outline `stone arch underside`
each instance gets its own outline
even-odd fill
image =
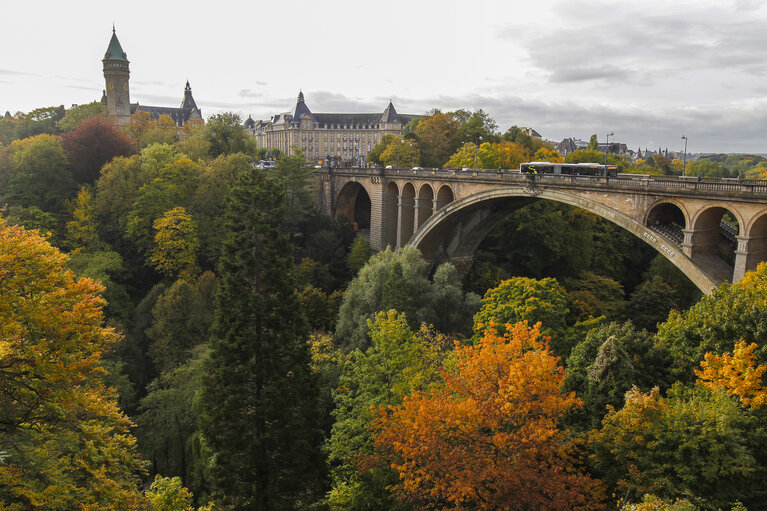
[[[371,204],[370,195],[363,185],[357,182],[350,182],[345,184],[339,193],[336,204],[336,217],[345,217],[356,225],[357,229],[364,232],[370,230],[371,214]]]
[[[426,259],[435,265],[450,261],[463,273],[469,269],[474,252],[480,243],[499,222],[513,211],[536,200],[552,200],[587,210],[620,226],[646,242],[670,261],[705,293],[709,293],[722,282],[699,266],[683,253],[679,247],[628,216],[598,202],[573,194],[553,190],[537,189],[533,195],[521,189],[505,188],[477,193],[448,204],[426,221],[410,239],[408,244],[419,248]]]

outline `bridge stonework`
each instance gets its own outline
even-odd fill
[[[619,225],[644,241],[672,262],[706,294],[725,281],[735,282],[767,257],[767,182],[755,181],[717,180],[623,175],[613,178],[586,176],[526,175],[511,171],[488,171],[458,172],[445,170],[373,169],[318,169],[318,205],[328,214],[347,217],[369,241],[375,251],[390,246],[398,248],[408,244],[419,248],[426,259],[435,264],[451,260],[462,272],[469,269],[474,251],[488,233],[511,212],[535,200],[551,200],[582,208]]]

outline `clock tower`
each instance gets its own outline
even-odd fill
[[[129,62],[126,54],[122,49],[113,26],[113,34],[103,60],[103,70],[106,86],[105,92],[108,114],[115,124],[122,126],[127,125],[130,119],[129,68]]]

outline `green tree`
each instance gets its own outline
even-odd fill
[[[670,311],[679,308],[675,299],[675,290],[658,275],[654,275],[650,279],[643,282],[638,286],[631,295],[628,305],[629,314],[638,327],[653,331],[657,329],[658,324],[667,319]]]
[[[613,279],[601,276],[591,272],[582,272],[577,279],[567,279],[562,283],[567,290],[567,294],[570,312],[574,320],[582,320],[592,317],[604,316],[611,321],[623,320],[626,316],[626,304],[622,286]]]
[[[367,157],[368,161],[378,165],[383,165],[384,163],[381,159],[381,155],[387,148],[397,137],[391,134],[385,134],[381,139],[379,143],[377,144],[368,152]]]
[[[191,279],[200,271],[196,261],[196,256],[199,245],[199,240],[197,236],[195,223],[183,207],[177,207],[167,211],[154,222],[153,227],[155,231],[154,246],[152,252],[151,262],[159,271],[171,277],[177,276],[186,279]]]
[[[371,340],[367,349],[352,352],[340,378],[338,389],[334,394],[336,408],[333,413],[335,420],[326,448],[332,471],[333,486],[327,499],[333,509],[409,509],[407,505],[398,502],[388,487],[397,481],[397,473],[387,469],[358,470],[356,462],[361,456],[372,454],[373,439],[370,427],[372,420],[371,408],[400,404],[403,397],[416,390],[427,390],[439,381],[439,370],[446,345],[444,337],[424,329],[414,333],[403,314],[390,310],[376,314],[375,320],[367,321]]]
[[[72,197],[77,190],[59,137],[46,134],[42,134],[13,142],[10,147],[10,167],[0,169],[0,173],[7,172],[7,176],[0,176],[0,180],[5,181],[6,185],[0,191],[0,204],[18,205],[26,208],[35,207],[50,213],[59,213],[64,205],[64,201]]]
[[[521,277],[516,277],[502,282],[498,287],[488,290],[482,300],[481,309],[474,316],[474,338],[475,344],[482,336],[484,330],[490,327],[491,321],[501,335],[506,331],[504,325],[527,321],[531,325],[542,322],[541,333],[552,338],[552,344],[555,352],[562,353],[564,339],[567,332],[566,318],[568,313],[566,291],[554,278],[547,278],[540,280]]]
[[[201,277],[196,284],[183,280],[176,281],[157,299],[152,309],[152,326],[145,331],[152,341],[149,351],[156,369],[161,373],[181,365],[189,358],[194,347],[207,341],[209,329],[212,323],[212,304],[205,297],[200,288],[204,283],[204,279],[214,277],[210,274],[205,277]]]
[[[98,223],[98,231],[102,239],[117,248],[121,247],[127,224],[127,218],[140,188],[149,181],[147,173],[142,169],[140,158],[137,154],[129,158],[117,157],[103,167],[101,175],[95,186],[95,195],[93,201],[93,207]]]
[[[203,129],[204,134],[210,148],[209,151],[210,156],[216,157],[222,154],[233,154],[238,152],[249,153],[254,149],[254,143],[243,126],[239,115],[229,112],[212,115],[207,121]]]
[[[89,279],[75,280],[72,273],[63,270],[66,257],[35,232],[29,232],[18,226],[8,226],[0,218],[0,273],[3,283],[0,288],[0,443],[3,452],[0,467],[0,500],[7,509],[144,509],[144,500],[138,490],[138,475],[144,466],[138,455],[135,439],[130,433],[131,422],[117,407],[115,392],[104,384],[100,353],[121,340],[113,330],[103,327],[101,285]]]
[[[393,309],[405,314],[412,328],[416,328],[423,322],[434,324],[438,322],[444,327],[461,323],[455,316],[462,313],[469,313],[476,308],[476,297],[464,295],[460,305],[449,298],[452,292],[444,281],[440,281],[441,290],[435,294],[435,284],[430,282],[426,276],[427,263],[418,249],[411,247],[404,247],[398,254],[387,248],[373,256],[350,283],[344,295],[336,326],[335,342],[343,351],[364,350],[369,346],[367,322],[373,319],[378,312]],[[449,310],[447,306],[456,306],[459,310]]]
[[[646,394],[634,389],[627,393],[625,406],[618,411],[611,409],[603,421],[601,430],[592,431],[590,440],[594,454],[592,459],[597,473],[613,492],[630,502],[636,502],[649,492],[666,499],[685,497],[701,509],[721,509],[734,504],[737,498],[745,503],[764,503],[763,469],[755,463],[754,446],[763,441],[763,433],[755,430],[753,421],[725,394],[700,388],[688,389],[676,384],[664,399],[656,388]]]
[[[286,222],[291,230],[295,230],[299,224],[314,206],[313,200],[315,195],[313,169],[307,165],[306,161],[302,154],[291,156],[283,156],[278,160],[275,170],[271,175],[272,178],[277,179],[284,191],[285,202],[287,206]]]
[[[567,422],[574,427],[585,430],[598,427],[607,410],[607,404],[619,410],[623,405],[625,393],[635,386],[644,392],[658,386],[664,391],[671,385],[669,370],[671,360],[667,352],[654,346],[654,338],[645,330],[637,330],[631,322],[621,323],[614,322],[596,328],[588,332],[583,340],[574,346],[567,360],[567,376],[565,388],[574,392],[585,401],[584,407],[569,414]]]
[[[87,120],[96,117],[106,117],[108,111],[106,105],[95,101],[91,103],[80,105],[75,105],[66,110],[65,114],[56,124],[59,130],[64,131],[70,131],[75,129],[78,125]]]
[[[597,134],[592,134],[589,140],[589,142],[587,148],[590,151],[597,151],[599,146]]]
[[[357,274],[361,268],[365,265],[371,256],[371,251],[370,246],[366,238],[359,236],[354,239],[347,257],[347,264],[351,273],[353,274]]]
[[[292,253],[286,234],[282,230],[286,216],[286,207],[279,183],[270,179],[261,171],[254,170],[242,176],[230,191],[226,235],[219,264],[220,286],[216,296],[215,322],[211,334],[211,354],[204,378],[202,430],[215,458],[212,468],[213,495],[217,503],[238,508],[273,510],[305,508],[316,498],[322,486],[324,469],[319,449],[322,435],[319,425],[316,384],[309,368],[308,329],[299,306],[292,280]]]
[[[702,297],[700,301],[684,312],[672,311],[666,322],[658,326],[657,343],[670,352],[674,360],[674,374],[676,378],[688,381],[694,377],[693,370],[698,368],[706,353],[720,354],[733,351],[735,344],[742,339],[748,343],[755,342],[760,346],[756,354],[761,364],[767,362],[767,302],[764,298],[767,291],[767,263],[761,263],[756,271],[747,273],[745,277],[735,284],[724,284],[710,294]]]

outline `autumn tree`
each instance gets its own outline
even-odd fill
[[[93,206],[93,197],[89,187],[81,187],[73,203],[72,219],[66,223],[66,244],[69,249],[73,251],[92,249],[96,249],[100,247],[101,243],[98,237],[97,229],[98,225]]]
[[[767,343],[763,342],[767,326],[767,302],[764,298],[767,287],[767,263],[761,263],[755,271],[747,273],[744,278],[734,284],[724,284],[702,299],[685,312],[672,311],[666,322],[658,326],[657,342],[671,353],[674,361],[674,377],[688,381],[694,380],[694,370],[698,368],[706,353],[718,355],[725,353],[732,353],[736,343],[742,339],[748,344],[756,341],[759,347],[754,351],[760,364],[767,362]]]
[[[216,459],[211,468],[215,502],[219,505],[260,510],[304,509],[317,497],[323,483],[324,468],[319,450],[323,435],[319,427],[317,393],[314,378],[309,369],[308,329],[294,289],[291,248],[283,228],[286,217],[285,199],[280,182],[271,179],[262,171],[252,169],[240,177],[229,193],[226,231],[218,273],[221,281],[216,297],[215,321],[211,333],[211,355],[204,371],[202,431]]]
[[[385,165],[408,167],[418,165],[421,158],[418,145],[412,141],[399,137],[395,136],[381,153],[380,158],[381,162]]]
[[[421,157],[421,164],[426,167],[441,168],[460,145],[458,134],[460,123],[449,115],[436,110],[431,116],[419,120],[414,130]]]
[[[62,134],[62,144],[71,165],[76,182],[92,184],[99,176],[101,167],[116,156],[130,156],[136,152],[136,147],[132,140],[109,121],[100,117],[94,117],[79,124],[74,130]]]
[[[184,279],[191,279],[200,271],[196,261],[196,257],[199,246],[199,240],[196,234],[196,227],[195,223],[184,207],[177,207],[167,211],[154,222],[153,227],[155,231],[154,246],[152,250],[151,262],[157,270],[171,277],[177,276]]]
[[[617,496],[629,502],[638,502],[644,494],[650,493],[666,499],[685,497],[701,509],[725,509],[739,500],[749,506],[764,502],[765,491],[762,482],[765,470],[755,461],[765,439],[763,430],[735,402],[722,392],[716,392],[700,387],[686,388],[678,384],[663,398],[657,388],[645,393],[635,388],[626,394],[625,405],[619,410],[610,407],[600,430],[594,430],[590,437],[594,470]]]
[[[456,346],[455,370],[443,372],[444,386],[427,391],[415,392],[405,398],[401,406],[378,407],[375,425],[375,445],[379,451],[372,461],[389,465],[399,473],[398,493],[425,509],[601,509],[599,484],[579,469],[576,450],[558,424],[562,415],[581,404],[574,393],[562,391],[565,375],[557,360],[541,339],[538,327],[529,328],[525,322],[507,326],[507,333],[501,336],[489,328],[477,346]]]
[[[0,219],[0,373],[0,443],[3,451],[0,466],[0,501],[11,509],[145,509],[143,498],[138,491],[139,474],[145,464],[138,457],[135,440],[130,433],[131,421],[117,408],[115,391],[103,384],[104,371],[100,365],[101,353],[120,340],[112,329],[103,328],[101,285],[89,279],[75,280],[71,272],[62,270],[66,257],[36,233],[17,226],[8,226]]]
[[[732,355],[728,353],[717,355],[707,353],[703,362],[701,362],[702,371],[696,370],[696,375],[705,387],[724,390],[728,395],[736,396],[745,407],[759,408],[767,404],[767,389],[764,385],[764,375],[767,370],[767,365],[758,364],[755,353],[758,347],[756,343],[747,344],[741,340],[735,346]]]

